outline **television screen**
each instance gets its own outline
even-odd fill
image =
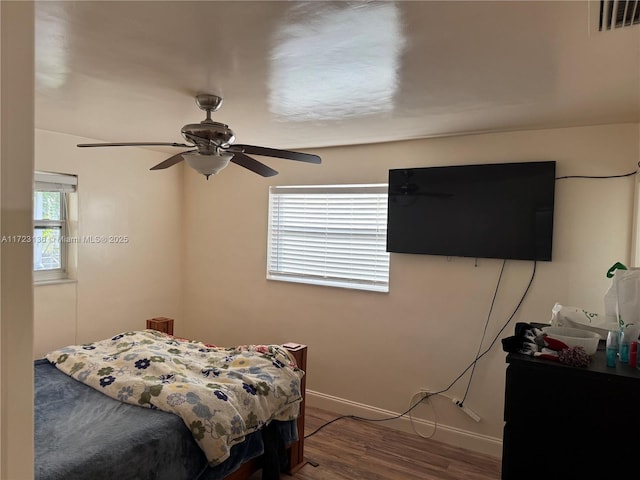
[[[555,161],[395,169],[389,171],[387,247],[388,252],[468,257],[551,261],[553,229],[555,178]]]

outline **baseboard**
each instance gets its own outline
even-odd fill
[[[432,438],[438,441],[497,458],[502,456],[502,440],[498,438],[467,431],[438,423],[436,430]],[[351,414],[365,417],[378,418],[397,416],[400,412],[394,412],[306,389],[306,404],[312,407],[330,411],[340,415],[347,415]],[[434,423],[426,420],[413,418],[413,428],[409,417],[401,417],[384,423],[384,425],[397,430],[413,434],[415,429],[425,435],[430,435],[434,427]]]

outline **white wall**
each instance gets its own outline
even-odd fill
[[[389,168],[440,165],[557,160],[557,175],[613,175],[635,171],[640,158],[638,124],[626,124],[595,127],[556,129],[443,138],[316,150],[324,158],[321,167],[277,160],[267,162],[282,173],[267,180],[233,165],[209,181],[190,171],[185,171],[185,233],[189,244],[185,258],[184,335],[223,345],[294,341],[309,344],[308,388],[313,391],[309,402],[349,413],[359,410],[403,412],[411,397],[421,386],[436,390],[447,387],[475,356],[501,266],[501,260],[479,260],[476,268],[473,259],[391,254],[390,292],[385,294],[285,283],[265,280],[268,185],[386,182]],[[615,261],[629,261],[635,179],[631,178],[601,180],[569,179],[556,182],[554,261],[538,263],[536,276],[525,302],[501,337],[512,335],[515,322],[547,322],[555,302],[601,313],[603,296],[609,284],[604,273]],[[502,427],[505,356],[498,341],[477,367],[466,405],[483,417],[480,423],[472,422],[446,399],[435,400],[442,439],[465,443],[469,447],[499,455]],[[511,314],[530,280],[532,262],[508,261],[486,339],[492,339]],[[448,392],[459,397],[466,387],[467,375]],[[420,406],[415,415],[428,421],[434,418],[429,408]]]
[[[182,170],[181,166],[150,173],[149,168],[171,155],[137,148],[104,148],[82,149],[75,146],[87,139],[36,129],[35,144],[35,169],[78,175],[78,232],[76,282],[35,286],[35,326],[34,357],[40,357],[50,350],[63,346],[103,338],[125,330],[145,328],[145,320],[157,316],[181,318],[183,234],[181,230],[183,199]],[[82,241],[86,236],[127,236],[128,242],[99,244]]]

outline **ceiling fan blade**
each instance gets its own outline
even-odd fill
[[[81,144],[77,144],[77,147],[97,147],[132,146],[167,146],[189,148],[193,147],[194,145],[183,144],[179,143],[159,142],[138,142],[134,143],[99,143]]]
[[[321,158],[316,155],[292,151],[275,149],[271,148],[249,145],[235,144],[231,146],[231,150],[236,147],[240,147],[244,153],[280,158],[305,162],[317,164],[321,164]]]
[[[187,150],[189,151],[184,151],[172,156],[160,163],[150,168],[150,170],[154,170],[165,169],[174,165],[182,161],[183,159],[182,155],[186,153],[192,152],[197,150]]]
[[[278,174],[277,171],[272,169],[266,165],[248,156],[243,153],[237,152],[239,153],[234,153],[234,155],[230,161],[256,173],[264,177],[268,177],[273,176]]]

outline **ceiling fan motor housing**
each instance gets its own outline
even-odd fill
[[[189,142],[194,143],[198,148],[199,154],[215,154],[218,147],[227,147],[235,141],[235,136],[232,130],[226,125],[221,123],[210,121],[204,121],[204,122],[186,125],[182,127],[181,132],[182,136]]]

